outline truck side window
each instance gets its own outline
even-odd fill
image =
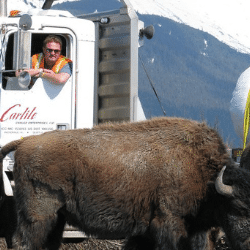
[[[11,34],[9,37],[6,51],[5,62],[5,70],[13,70],[13,57],[14,39],[14,34]],[[4,72],[3,74],[2,81],[2,85],[5,90],[7,82],[8,77],[13,77],[15,76],[15,72]]]
[[[14,81],[15,76],[15,72],[13,67],[14,63],[14,37],[14,33],[9,36],[6,52],[5,63],[5,70],[14,70],[11,72],[4,72],[3,75],[2,84],[2,88],[8,90],[20,90],[17,88],[9,88],[9,86],[12,81],[12,78]],[[41,53],[42,52],[43,44],[44,39],[50,34],[38,34],[34,33],[32,34],[31,47],[31,53],[30,58],[35,54]],[[55,34],[61,38],[63,44],[61,54],[65,56],[66,56],[66,52],[67,36]],[[31,88],[32,84],[33,83],[28,87]],[[31,66],[32,64],[32,59],[31,61]]]
[[[5,62],[5,70],[12,70],[13,68],[13,56],[14,40],[14,34],[11,34],[9,37],[7,47]]]

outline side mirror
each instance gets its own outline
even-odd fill
[[[30,16],[26,14],[20,18],[19,22],[19,26],[17,35],[15,35],[14,54],[15,59],[14,62],[13,68],[17,70],[22,69],[26,69],[30,68],[31,47],[31,41],[32,35],[30,31],[29,30],[32,25],[32,20]]]
[[[20,87],[24,89],[28,87],[30,83],[31,79],[31,77],[29,73],[25,71],[22,71],[18,77],[18,83]]]
[[[142,38],[144,36],[148,39],[152,39],[152,38],[154,35],[155,30],[153,25],[149,25],[151,26],[147,26],[146,28],[140,30],[140,32],[139,36]]]

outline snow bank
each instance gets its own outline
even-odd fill
[[[244,132],[243,128],[244,122],[244,116],[247,99],[249,90],[250,90],[250,67],[244,71],[239,78],[234,91],[233,92],[233,96],[230,103],[230,109],[231,117],[234,127],[236,133],[242,140],[243,141]],[[250,133],[247,138],[248,142],[250,138]]]

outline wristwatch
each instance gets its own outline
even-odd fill
[[[40,69],[39,72],[39,77],[42,77],[43,69]]]

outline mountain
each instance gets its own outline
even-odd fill
[[[229,1],[224,0],[218,1],[212,0],[208,1],[200,0],[180,1],[172,0],[129,0],[141,19],[147,25],[153,24],[155,28],[155,34],[153,39],[145,41],[144,46],[139,49],[140,60],[139,65],[139,95],[145,114],[147,118],[163,115],[162,107],[168,116],[179,116],[199,120],[206,120],[208,124],[217,128],[225,141],[232,147],[242,147],[242,143],[239,137],[235,133],[229,110],[230,102],[237,81],[241,73],[250,66],[250,51],[248,44],[250,38],[247,31],[247,24],[250,18],[247,12],[247,0]],[[116,9],[122,5],[118,0],[101,1],[92,0],[60,0],[54,2],[52,9],[69,10],[73,15]],[[29,8],[41,8],[44,1],[34,0],[8,0],[9,9],[20,9],[25,11]],[[150,84],[151,80],[160,100],[160,104]]]
[[[205,120],[212,126],[218,127],[219,131],[222,135],[225,141],[229,143],[234,147],[241,146],[238,136],[235,134],[229,111],[230,100],[237,81],[240,75],[250,64],[250,59],[249,55],[238,52],[227,45],[221,42],[213,36],[205,32],[190,27],[184,24],[177,23],[169,19],[156,16],[139,16],[146,23],[151,22],[154,26],[156,30],[157,38],[148,41],[140,51],[140,56],[142,57],[149,74],[154,83],[167,115],[174,116],[180,116],[200,120]],[[162,115],[157,99],[150,88],[149,84],[142,67],[140,67],[139,95],[147,117],[149,116]]]

